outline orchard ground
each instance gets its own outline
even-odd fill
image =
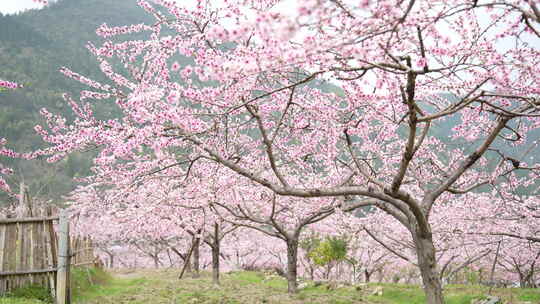
[[[74,298],[74,303],[84,304],[149,303],[192,303],[283,303],[287,304],[314,303],[360,303],[373,304],[377,303],[416,304],[425,303],[425,296],[419,286],[400,284],[381,284],[373,283],[354,286],[340,286],[330,289],[327,284],[316,286],[312,281],[296,295],[287,295],[287,281],[280,277],[259,272],[230,272],[222,275],[222,285],[218,288],[211,283],[211,274],[206,272],[201,273],[201,277],[196,279],[188,277],[178,281],[179,270],[175,269],[165,270],[116,270],[110,276],[102,274],[91,278],[89,283],[86,271],[76,271]],[[450,285],[445,288],[445,297],[448,304],[470,304],[488,294],[488,287],[469,285]],[[540,289],[499,288],[493,290],[493,294],[504,299],[504,303],[524,304],[540,303]],[[0,299],[0,304],[36,304],[47,303],[34,299],[11,298]],[[377,290],[382,290],[382,295],[375,295]]]

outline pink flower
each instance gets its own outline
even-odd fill
[[[24,85],[16,84],[18,83],[2,80],[0,80],[0,88],[15,89],[24,87],[22,86]]]
[[[417,66],[421,68],[423,68],[427,65],[427,61],[425,57],[420,58],[417,62]]]

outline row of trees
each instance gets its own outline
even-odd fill
[[[116,197],[147,194],[146,200],[129,199],[123,203],[126,218],[137,217],[139,209],[165,212],[170,217],[158,217],[152,226],[167,227],[169,219],[202,241],[201,231],[214,231],[213,247],[219,247],[218,233],[223,225],[246,226],[281,240],[287,245],[289,292],[296,292],[296,258],[301,230],[332,215],[364,210],[362,218],[348,217],[349,226],[359,228],[393,254],[419,268],[428,304],[443,303],[441,278],[495,251],[478,244],[496,244],[498,256],[513,246],[502,240],[514,239],[515,244],[536,240],[535,222],[538,217],[538,162],[530,156],[537,148],[538,138],[530,138],[540,125],[539,7],[532,1],[396,1],[261,1],[200,1],[194,6],[178,6],[174,1],[139,1],[139,5],[155,18],[154,24],[114,27],[103,25],[96,32],[107,41],[100,46],[89,45],[109,83],[100,83],[64,68],[64,74],[90,87],[77,100],[64,96],[78,118],[69,121],[43,110],[49,127],[36,130],[50,146],[26,156],[47,155],[54,162],[76,151],[99,147],[91,182],[103,192],[111,188]],[[505,265],[509,268],[535,267],[537,247],[533,246],[520,257],[511,257]],[[116,119],[101,119],[91,110],[99,102],[113,102],[123,115]],[[121,36],[132,33],[147,34],[146,39],[130,40]],[[449,138],[440,138],[440,127],[451,124]],[[150,193],[162,187],[158,199],[149,200]],[[358,223],[376,218],[385,223]],[[454,252],[458,248],[471,248],[466,254]],[[112,58],[123,63],[121,67],[112,64]],[[184,216],[186,210],[192,210],[194,216]],[[179,61],[188,56],[194,62]],[[120,200],[105,200],[120,205]]]
[[[302,202],[287,200],[285,205],[270,197],[247,201],[236,199],[234,206],[218,207],[225,201],[231,200],[226,190],[220,190],[217,198],[213,193],[213,198],[201,197],[199,191],[182,187],[172,190],[161,180],[153,181],[128,194],[124,191],[99,191],[94,187],[81,188],[72,199],[78,203],[74,207],[80,233],[91,236],[98,242],[109,261],[116,260],[116,265],[149,265],[160,267],[186,265],[196,273],[200,267],[213,265],[214,283],[219,284],[220,260],[222,269],[276,269],[288,279],[290,293],[297,290],[297,275],[309,279],[336,279],[340,281],[369,282],[374,275],[379,280],[419,283],[419,275],[414,245],[409,233],[383,212],[367,209],[364,214],[343,213],[338,209],[318,221],[314,220],[308,225],[301,228],[296,238],[290,235],[296,232],[301,215],[280,216],[284,210]],[[522,287],[534,287],[538,278],[537,265],[540,246],[499,233],[503,230],[493,214],[501,211],[504,206],[498,205],[498,211],[489,210],[495,206],[488,196],[473,202],[466,200],[442,207],[435,212],[433,230],[441,280],[447,283],[518,284]],[[471,272],[481,276],[475,281],[465,279]],[[265,204],[274,205],[274,211],[258,207]],[[448,208],[453,208],[453,220],[448,219]],[[526,229],[531,221],[522,221],[522,229]],[[230,189],[231,185],[221,185],[218,189]],[[186,195],[190,195],[188,201],[181,200]],[[477,227],[482,221],[484,228]],[[481,208],[479,213],[472,209]]]

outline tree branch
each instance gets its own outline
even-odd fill
[[[426,195],[424,199],[425,205],[426,209],[427,207],[428,214],[431,209],[434,202],[443,192],[448,190],[452,185],[458,179],[482,156],[492,143],[500,132],[505,127],[507,122],[513,117],[505,116],[499,118],[499,121],[495,127],[491,131],[488,136],[480,146],[471,154],[467,158],[462,161],[460,166],[444,181],[432,192]]]
[[[409,111],[409,134],[407,143],[401,160],[400,165],[398,172],[394,177],[390,188],[392,192],[396,193],[399,189],[405,176],[408,167],[414,155],[415,149],[415,143],[417,124],[417,117],[416,113],[414,97],[415,93],[415,83],[416,76],[413,72],[409,72],[407,78],[406,94],[404,102],[408,105]]]
[[[398,257],[414,265],[417,265],[410,260],[410,259],[394,250],[387,245],[372,234],[368,229],[364,228],[364,229],[371,238],[381,245],[386,249]]]
[[[274,173],[284,187],[288,188],[289,186],[286,180],[277,167],[274,153],[272,143],[269,139],[265,128],[264,127],[262,120],[260,116],[257,112],[256,108],[250,105],[246,105],[246,108],[251,115],[256,119],[259,130],[262,135],[263,141],[270,165]]]

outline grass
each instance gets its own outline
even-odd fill
[[[89,296],[81,304],[95,304],[130,303],[137,304],[148,303],[165,304],[180,303],[195,304],[199,303],[214,304],[230,303],[235,304],[247,303],[290,304],[310,303],[347,304],[357,303],[374,304],[425,304],[425,298],[420,287],[411,285],[397,284],[368,284],[358,289],[352,285],[329,290],[326,285],[316,286],[309,284],[296,295],[290,296],[286,293],[287,285],[285,280],[276,276],[266,277],[263,273],[253,272],[235,272],[222,275],[222,283],[220,287],[212,286],[210,273],[203,273],[199,279],[188,278],[177,280],[178,270],[163,270],[159,271],[145,270],[126,276],[120,273],[109,285],[100,287]],[[470,304],[472,300],[483,298],[488,292],[488,288],[481,286],[457,285],[446,286],[445,293],[447,304]],[[538,303],[540,299],[540,290],[530,289],[495,289],[493,293],[504,298],[507,303]],[[382,288],[383,292],[382,296],[371,295],[376,288]]]
[[[49,289],[45,287],[38,285],[29,285],[19,288],[15,289],[8,293],[7,298],[4,302],[8,302],[10,298],[11,299],[17,299],[12,301],[22,302],[22,300],[29,300],[33,301],[37,300],[41,303],[49,303],[53,304],[54,300]]]
[[[71,287],[72,297],[75,299],[82,298],[84,294],[88,293],[92,290],[98,288],[98,286],[106,285],[110,283],[112,279],[111,275],[103,270],[98,268],[90,268],[83,267],[79,268],[75,268],[71,270],[71,278],[70,278],[72,282]]]
[[[540,302],[540,295],[538,291],[538,289],[522,289],[518,292],[520,293],[520,298],[521,300],[534,301]]]
[[[425,298],[420,287],[412,285],[396,284],[367,284],[359,287],[351,286],[343,286],[329,289],[327,285],[316,286],[312,283],[295,295],[290,296],[286,294],[287,286],[285,279],[276,276],[266,277],[263,273],[253,272],[235,272],[222,275],[222,283],[219,287],[212,285],[210,273],[202,273],[200,278],[186,278],[178,281],[178,270],[142,270],[135,272],[118,272],[112,278],[104,273],[90,273],[83,271],[74,274],[73,281],[78,284],[74,291],[75,304],[119,304],[123,303],[138,304],[148,303],[157,304],[203,304],[240,304],[244,303],[257,304],[298,304],[305,303],[350,304],[354,303],[377,304],[425,304]],[[470,304],[472,300],[481,298],[488,293],[488,287],[465,285],[450,285],[445,288],[445,296],[448,304]],[[494,294],[502,297],[508,303],[540,303],[540,289],[494,289]],[[32,300],[11,299],[7,302],[0,298],[0,304],[42,304],[43,302]],[[373,295],[373,291],[378,288],[382,288],[382,296]]]
[[[35,299],[20,298],[8,297],[3,297],[5,298],[0,298],[0,304],[42,304],[45,302]]]
[[[109,284],[112,279],[111,275],[101,269],[93,268],[74,268],[71,270],[72,298],[83,298],[83,294],[90,293],[92,290],[97,288],[98,284]],[[12,291],[6,296],[0,299],[0,304],[45,304],[55,302],[47,288],[40,286],[27,286],[25,287],[16,289]]]
[[[418,286],[399,284],[375,284],[383,287],[384,292],[382,296],[368,296],[367,298],[370,302],[377,303],[400,304],[421,304],[425,303],[425,297],[420,287]],[[445,287],[445,299],[447,304],[469,304],[474,300],[483,299],[488,295],[489,291],[488,287],[477,285],[449,285]],[[519,303],[540,303],[540,289],[501,288],[493,290],[493,294],[502,298],[505,302],[510,304]]]
[[[418,286],[399,284],[377,284],[383,287],[383,296],[377,296],[371,295],[366,298],[374,303],[411,304],[422,304],[426,302],[424,293],[420,287]],[[445,292],[446,304],[460,304],[465,303],[469,304],[473,300],[479,299],[483,298],[486,293],[478,286],[469,286],[466,288],[459,286],[447,286]]]

